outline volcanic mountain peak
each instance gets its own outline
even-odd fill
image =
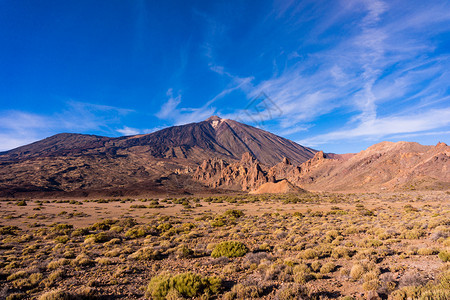
[[[248,152],[263,164],[273,165],[279,162],[283,157],[287,157],[292,163],[299,164],[314,156],[315,150],[307,148],[263,130],[228,119],[223,119],[217,116],[213,116],[204,121],[166,128],[150,134],[112,138],[92,135],[63,133],[55,135],[40,141],[5,152],[0,153],[0,161],[21,160],[35,157],[47,157],[81,155],[88,153],[94,155],[107,155],[114,157],[118,151],[123,155],[127,155],[131,153],[147,153],[156,158],[179,159],[187,160],[188,164],[199,164],[205,159],[215,156],[232,161],[238,161],[244,153]]]
[[[205,122],[211,123],[209,124],[215,129],[217,129],[220,124],[224,121],[226,121],[226,119],[223,119],[219,117],[214,115],[205,120]]]
[[[216,115],[212,115],[212,116],[206,119],[205,121],[207,122],[214,121],[219,121],[223,119],[221,118],[220,117]]]

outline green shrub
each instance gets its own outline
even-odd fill
[[[87,228],[81,228],[74,230],[71,234],[71,236],[75,237],[78,236],[83,236],[89,234],[89,229]]]
[[[450,260],[450,251],[446,250],[442,250],[444,251],[441,251],[438,255],[439,258],[444,262],[449,262]]]
[[[66,235],[61,235],[63,236],[59,236],[55,238],[55,242],[63,244],[67,243],[69,241],[69,237]]]
[[[155,250],[151,247],[143,247],[129,256],[129,258],[137,260],[153,260],[158,259],[161,257],[161,253],[157,250]]]
[[[15,293],[8,295],[6,298],[6,300],[19,300],[24,299],[26,298],[26,294],[24,293]]]
[[[308,292],[307,288],[300,284],[292,283],[288,283],[290,284],[285,284],[276,292],[275,297],[277,299],[309,299]]]
[[[353,254],[351,250],[345,247],[340,246],[338,247],[337,247],[332,250],[331,257],[336,258],[334,259],[341,258],[351,258],[349,257]]]
[[[108,233],[102,232],[95,234],[91,234],[85,237],[84,243],[103,243],[108,241],[112,238],[111,237]]]
[[[230,299],[251,299],[260,298],[263,294],[263,289],[260,287],[256,285],[246,285],[239,283],[232,287],[231,291],[225,294],[223,298],[226,300]]]
[[[17,202],[16,205],[19,206],[27,206],[27,202],[25,200],[21,200]]]
[[[216,277],[205,277],[189,272],[185,273],[179,274],[173,276],[168,274],[163,274],[153,277],[147,287],[146,294],[146,298],[159,299],[165,299],[169,293],[172,295],[180,294],[181,296],[190,298],[199,296],[204,294],[208,295],[217,293],[221,285],[221,280]]]
[[[238,218],[244,216],[244,212],[240,210],[237,210],[233,209],[231,210],[227,210],[224,214],[224,216],[229,217]]]
[[[143,237],[147,235],[148,233],[147,229],[145,227],[139,226],[140,227],[135,227],[130,229],[125,233],[125,237],[132,239]]]
[[[334,263],[330,262],[326,263],[320,268],[320,273],[325,274],[332,272],[336,269],[336,265]]]
[[[221,217],[216,217],[214,220],[210,221],[210,225],[213,227],[221,227],[226,225],[226,220],[224,218],[220,216]]]
[[[22,270],[20,271],[18,271],[12,274],[7,277],[7,281],[13,281],[18,279],[27,277],[28,275],[28,273]]]
[[[69,293],[61,290],[54,290],[45,293],[38,299],[41,300],[71,300],[75,298]]]
[[[176,251],[176,256],[179,258],[188,258],[193,256],[194,255],[194,251],[186,246],[187,245],[182,245],[178,247]]]
[[[0,234],[3,235],[17,235],[18,231],[22,230],[20,228],[16,226],[11,226],[11,225],[9,226],[5,226],[0,228]]]
[[[352,266],[350,273],[350,277],[355,281],[360,279],[366,271],[367,271],[365,267],[360,264],[357,263]]]
[[[304,259],[312,259],[317,258],[319,257],[319,253],[314,249],[313,249],[310,248],[303,251],[299,254],[300,257]]]
[[[167,231],[171,229],[174,226],[170,223],[166,222],[167,223],[160,223],[162,224],[158,225],[157,230],[162,233]]]
[[[435,248],[422,248],[418,249],[417,253],[420,255],[435,255],[439,253],[439,250]]]
[[[229,258],[234,257],[240,257],[245,255],[248,251],[248,249],[245,244],[242,243],[237,241],[224,241],[215,246],[211,254],[212,257],[216,258],[224,256]]]
[[[119,221],[117,220],[105,219],[104,221],[98,222],[94,224],[89,228],[92,230],[101,230],[105,231],[110,229],[111,225],[115,224]]]

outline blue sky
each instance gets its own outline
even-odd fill
[[[6,150],[62,132],[72,132],[114,136],[148,133],[169,126],[201,121],[214,114],[254,125],[310,147],[336,153],[358,152],[379,141],[415,141],[425,144],[450,141],[450,2],[446,0],[426,1],[380,1],[376,0],[310,1],[277,0],[273,1],[99,1],[32,1],[0,0],[0,150]]]

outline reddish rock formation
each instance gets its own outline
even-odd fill
[[[240,161],[236,163],[228,164],[224,161],[215,159],[211,160],[205,160],[197,169],[193,174],[193,178],[211,187],[219,187],[231,189],[240,189],[246,191],[255,188],[268,181],[266,173],[262,168],[259,162],[249,153],[244,153]]]

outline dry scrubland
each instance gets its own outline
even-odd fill
[[[411,193],[400,194],[309,194],[282,196],[226,196],[170,198],[161,199],[33,200],[4,199],[0,204],[0,299],[135,299],[139,298],[166,299],[196,298],[201,299],[245,299],[254,298],[277,299],[387,299],[450,299],[450,192]]]

